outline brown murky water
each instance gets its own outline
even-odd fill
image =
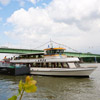
[[[24,100],[100,100],[100,64],[96,64],[98,65],[98,68],[91,74],[89,78],[81,78],[69,77],[64,77],[58,78],[60,77],[54,77],[38,76],[33,76],[36,81],[37,81],[37,85],[38,89],[36,93],[31,93],[29,94],[25,93],[23,99]],[[17,94],[17,91],[19,80],[24,80],[26,76],[12,76],[0,75],[0,100],[6,100],[10,97],[15,94]],[[95,63],[94,65],[96,65]]]

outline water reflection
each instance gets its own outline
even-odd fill
[[[99,87],[100,81],[100,72],[99,74],[100,69],[99,67],[90,77],[91,78],[73,78],[75,77],[69,78],[64,78],[54,77],[34,76],[34,78],[37,82],[38,83],[37,85],[38,89],[36,93],[32,93],[28,94],[25,93],[23,100],[99,100],[100,98],[100,85]],[[17,93],[17,91],[19,80],[24,80],[26,76],[12,76],[0,75],[0,100],[7,100],[7,98],[12,96],[12,95]]]

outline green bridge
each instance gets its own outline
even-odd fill
[[[4,53],[15,54],[22,54],[35,53],[43,52],[43,50],[38,50],[26,49],[22,49],[8,48],[0,48],[0,53]],[[74,56],[82,58],[83,56],[83,58],[90,57],[100,57],[100,54],[96,54],[86,53],[72,52],[66,52],[64,53],[68,56]]]

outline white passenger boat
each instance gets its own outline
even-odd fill
[[[79,58],[75,57],[69,57],[64,54],[64,52],[65,48],[46,48],[48,49],[44,49],[44,52],[31,54],[25,54],[18,56],[20,57],[15,57],[10,61],[13,65],[18,66],[18,65],[21,66],[26,66],[30,67],[30,74],[39,75],[54,76],[88,76],[97,68],[95,67],[81,67],[79,64]]]

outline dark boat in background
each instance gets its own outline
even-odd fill
[[[0,61],[0,74],[11,75],[26,75],[30,73],[30,68],[26,66],[12,66],[9,59],[2,59],[4,60]]]

